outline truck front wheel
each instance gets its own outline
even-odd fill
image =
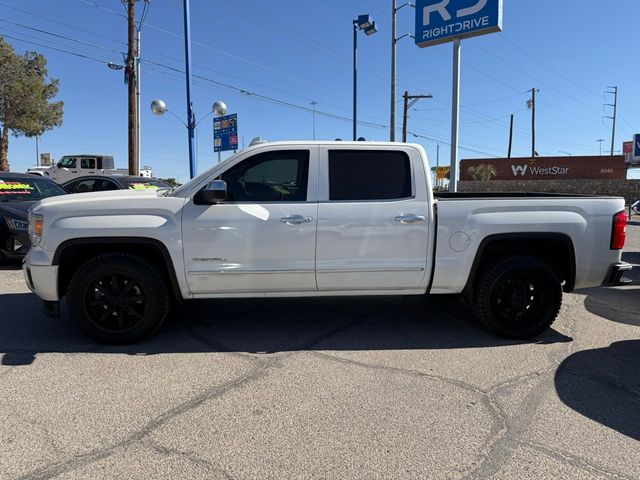
[[[115,344],[133,343],[149,335],[159,328],[167,315],[170,305],[169,294],[164,280],[154,267],[139,257],[122,253],[113,253],[98,256],[88,261],[79,268],[71,280],[67,297],[67,306],[71,318],[87,336],[100,343]]]
[[[507,338],[527,339],[537,336],[549,328],[559,313],[562,301],[562,290],[559,280],[549,267],[539,259],[527,256],[509,256],[498,261],[486,271],[479,281],[474,306],[477,315],[483,324],[491,331]]]

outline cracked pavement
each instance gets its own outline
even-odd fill
[[[391,479],[416,478],[447,479],[640,478],[640,225],[629,225],[625,260],[638,265],[625,286],[568,293],[554,329],[532,342],[507,341],[488,334],[474,322],[470,309],[453,297],[232,300],[193,303],[175,310],[165,328],[153,338],[136,346],[104,347],[84,339],[67,319],[55,320],[42,316],[38,299],[27,291],[20,270],[5,266],[0,269],[0,479],[93,478],[174,478],[251,479],[256,478]]]

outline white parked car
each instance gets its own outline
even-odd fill
[[[426,152],[418,144],[355,142],[265,143],[245,149],[175,190],[138,192],[118,191],[47,198],[34,207],[30,217],[31,247],[23,267],[28,286],[44,300],[47,312],[56,315],[59,301],[66,298],[70,316],[88,336],[102,342],[134,342],[156,330],[164,320],[172,301],[206,298],[460,294],[472,304],[484,325],[499,335],[515,338],[531,338],[547,330],[559,313],[563,291],[616,283],[630,265],[620,262],[626,223],[623,198],[538,194],[433,194]]]

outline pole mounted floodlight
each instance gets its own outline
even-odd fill
[[[368,36],[372,35],[377,32],[375,22],[368,13],[363,15],[359,15],[353,22],[353,137],[353,141],[356,141],[357,137],[357,34],[360,29]]]
[[[375,21],[372,20],[370,15],[366,14],[363,15],[359,15],[357,19],[353,22],[357,25],[358,29],[363,30],[368,36],[373,34],[377,32]]]

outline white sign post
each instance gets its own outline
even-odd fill
[[[457,191],[458,167],[459,102],[460,86],[460,67],[461,39],[486,34],[502,30],[502,0],[416,0],[416,26],[415,41],[418,46],[422,48],[448,42],[453,40],[453,76],[452,99],[451,152],[450,178],[449,191],[453,192]]]

